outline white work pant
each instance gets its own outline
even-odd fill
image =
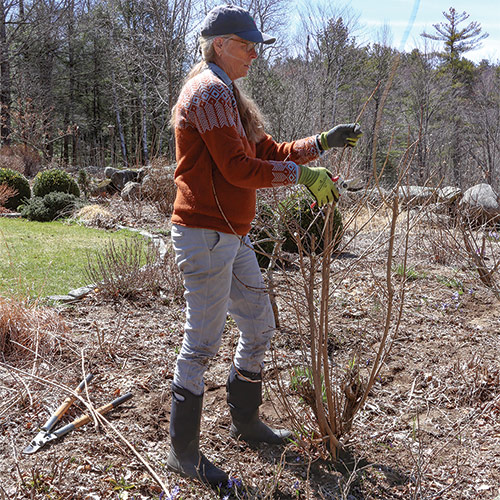
[[[176,262],[184,278],[186,306],[186,317],[184,337],[181,350],[178,356],[174,376],[174,383],[200,396],[204,390],[203,376],[211,359],[216,355],[220,346],[222,334],[228,311],[241,332],[234,359],[234,363],[238,369],[256,373],[261,371],[263,361],[275,328],[274,317],[269,297],[249,238],[202,228],[191,228],[178,225],[172,225],[172,241],[176,256]]]

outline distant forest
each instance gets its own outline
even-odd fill
[[[466,56],[487,35],[469,15],[451,8],[436,20],[432,31],[422,34],[422,48],[402,53],[390,46],[381,33],[381,40],[361,46],[356,37],[355,21],[343,12],[311,9],[302,13],[292,37],[290,28],[296,4],[283,0],[255,0],[237,3],[251,11],[260,29],[277,37],[276,45],[262,47],[248,78],[240,83],[259,104],[268,120],[268,132],[278,141],[287,141],[317,133],[340,123],[360,121],[364,134],[355,153],[356,169],[368,176],[375,170],[383,172],[383,181],[390,186],[403,159],[411,154],[411,165],[407,177],[410,184],[441,183],[465,187],[481,181],[500,189],[500,70],[498,61],[471,62]],[[174,139],[169,127],[170,113],[188,69],[199,59],[197,32],[205,12],[216,4],[193,0],[0,0],[0,136],[3,152],[23,146],[40,155],[45,163],[79,168],[91,165],[140,166],[159,156],[174,159]]]

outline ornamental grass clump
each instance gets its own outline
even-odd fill
[[[67,329],[65,323],[53,309],[41,306],[37,302],[30,304],[25,301],[13,298],[5,298],[0,295],[0,354],[7,358],[20,357],[24,359],[48,355],[54,352],[65,337]]]
[[[117,221],[117,217],[104,207],[97,204],[93,204],[89,205],[86,205],[79,210],[75,215],[75,220],[78,222],[90,227],[95,227],[107,229],[111,229],[116,227],[118,223]]]
[[[121,243],[116,243],[112,240],[100,251],[88,254],[87,259],[86,274],[89,281],[95,284],[97,293],[106,298],[116,300],[123,298],[135,300],[153,295],[158,296],[161,292],[170,299],[177,300],[182,296],[183,290],[182,278],[175,264],[173,253],[168,250],[161,259],[158,247],[139,238],[130,238]]]

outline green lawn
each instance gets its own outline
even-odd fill
[[[95,251],[106,246],[110,239],[121,240],[138,237],[135,233],[124,230],[112,232],[61,222],[31,222],[24,219],[9,219],[0,217],[0,295],[7,296],[15,295],[20,296],[42,297],[50,295],[65,294],[71,290],[88,284],[85,274],[88,251]]]

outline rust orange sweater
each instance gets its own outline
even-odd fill
[[[304,164],[318,157],[320,152],[315,136],[288,143],[277,144],[268,134],[257,144],[249,142],[244,131],[229,80],[229,86],[209,68],[187,82],[181,92],[176,111],[175,128],[177,167],[175,173],[177,192],[172,219],[173,223],[193,227],[212,229],[228,233],[246,234],[255,215],[256,189],[297,183],[299,173],[297,164]],[[217,73],[226,76],[217,66]]]

